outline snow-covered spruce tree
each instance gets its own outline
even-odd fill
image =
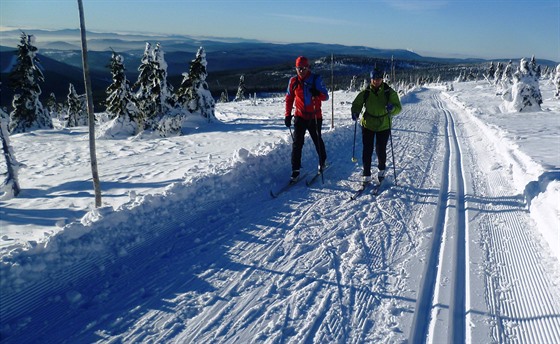
[[[164,54],[159,43],[153,48],[150,43],[146,43],[146,47],[139,68],[139,75],[135,87],[138,87],[135,97],[144,122],[143,127],[144,130],[161,131],[161,121],[163,117],[168,115],[172,108],[172,88],[167,81],[167,64],[164,58]]]
[[[466,71],[461,70],[458,77],[456,78],[455,82],[460,83],[458,82],[463,82],[467,81],[467,75]]]
[[[533,72],[538,80],[539,79],[540,79],[542,74],[541,71],[541,67],[537,64],[535,56],[533,55],[529,64],[530,68]]]
[[[151,96],[151,100],[155,103],[157,112],[161,115],[168,113],[172,108],[172,99],[173,87],[167,82],[167,64],[164,57],[164,53],[159,42],[158,42],[152,52],[153,58],[152,62],[154,66],[153,69],[153,76],[152,80],[153,86]]]
[[[505,84],[513,84],[513,80],[514,68],[513,62],[510,60],[506,66],[504,67],[504,71],[502,75],[502,80],[504,83]]]
[[[200,47],[196,55],[195,59],[191,61],[190,68],[188,73],[183,73],[184,78],[177,93],[178,104],[184,107],[191,113],[198,112],[204,117],[211,121],[215,118],[214,112],[215,102],[212,96],[206,81],[207,73],[207,64],[205,51],[203,47]]]
[[[67,116],[66,127],[88,126],[88,121],[87,106],[85,102],[85,95],[78,95],[75,90],[74,86],[70,82],[69,88],[69,92],[67,98]]]
[[[5,200],[13,197],[17,197],[20,191],[18,177],[20,165],[16,159],[13,149],[10,142],[8,127],[9,121],[9,115],[2,109],[0,109],[0,139],[2,143],[2,149],[7,168],[6,178],[0,187],[1,192],[0,197],[1,200]]]
[[[511,101],[506,101],[504,106],[507,111],[514,112],[523,112],[540,111],[541,109],[540,104],[542,104],[542,96],[539,85],[539,79],[540,71],[537,65],[525,59],[521,59],[517,72],[513,76],[513,85],[511,89]]]
[[[493,76],[495,84],[498,85],[500,82],[502,78],[504,70],[504,65],[500,62],[498,62]]]
[[[218,102],[223,103],[225,103],[229,101],[229,98],[228,93],[226,88],[223,93],[222,91],[220,98]]]
[[[502,95],[502,98],[507,101],[511,101],[511,87],[513,84],[513,80],[514,66],[512,61],[510,60],[507,65],[504,66],[501,74],[501,78],[498,80],[496,80],[497,90],[497,95]]]
[[[107,108],[107,112],[112,120],[110,125],[106,128],[106,132],[111,136],[128,136],[138,134],[143,128],[143,121],[141,117],[141,113],[136,106],[135,99],[131,89],[130,84],[125,74],[124,58],[113,51],[111,59],[110,66],[112,78],[112,83],[106,90],[107,96],[106,100]]]
[[[493,60],[492,62],[491,60],[490,65],[487,71],[487,76],[486,76],[489,82],[495,81],[494,80],[495,75],[496,71],[496,67],[494,65]]]
[[[236,96],[234,99],[235,102],[245,100],[246,97],[245,94],[247,90],[245,84],[244,79],[244,75],[241,75],[240,78],[238,87],[237,91]]]
[[[556,67],[555,74],[553,81],[554,86],[555,84],[556,89],[555,96],[556,98],[560,98],[560,64]]]
[[[167,81],[167,64],[164,58],[164,52],[158,42],[152,53],[153,57],[152,62],[154,66],[153,71],[151,100],[155,104],[157,113],[156,115],[157,123],[156,131],[160,135],[164,137],[175,134],[179,134],[182,128],[183,118],[180,110],[174,110],[175,101],[173,93],[173,88]]]
[[[14,133],[19,133],[37,129],[53,128],[51,117],[44,109],[40,101],[41,89],[38,82],[44,82],[44,76],[38,65],[37,48],[33,45],[34,41],[34,36],[26,34],[22,32],[17,54],[17,62],[9,77],[14,91],[14,96],[12,104],[13,110],[10,114],[9,132]]]
[[[141,59],[141,63],[138,69],[139,73],[138,78],[134,86],[137,90],[135,95],[136,99],[136,102],[141,113],[142,119],[144,120],[143,129],[149,130],[153,130],[157,129],[157,117],[156,104],[152,103],[151,96],[153,93],[153,80],[155,72],[154,71],[155,64],[153,62],[153,56],[151,44],[147,42],[146,44],[144,53]]]
[[[357,76],[355,75],[353,75],[351,80],[350,83],[348,90],[350,92],[354,92],[358,90],[357,83]]]
[[[466,80],[469,81],[474,81],[478,80],[477,74],[471,68],[465,75]]]
[[[60,108],[60,104],[58,104],[56,98],[55,94],[51,92],[47,100],[46,105],[46,110],[50,116],[52,118],[58,118],[61,109]]]

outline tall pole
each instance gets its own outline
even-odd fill
[[[102,203],[101,197],[101,193],[97,163],[95,141],[95,122],[93,106],[93,101],[87,54],[87,48],[85,24],[82,0],[78,0],[79,13],[80,19],[81,40],[82,46],[82,59],[84,79],[86,93],[89,128],[89,135],[90,157],[93,183],[95,195],[95,208],[101,207]]]
[[[331,54],[331,129],[335,128],[334,127],[334,54]]]
[[[394,86],[395,84],[395,74],[394,61],[394,57],[392,54],[391,61],[391,81]]]

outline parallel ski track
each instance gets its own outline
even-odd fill
[[[85,274],[78,280],[99,282],[95,275],[103,270],[101,282],[108,286],[93,286],[92,296],[103,296],[105,291],[126,297],[110,303],[95,300],[75,310],[64,309],[63,301],[34,314],[32,331],[7,341],[31,342],[38,339],[37,332],[45,331],[54,339],[67,338],[74,342],[182,342],[205,343],[254,342],[285,343],[375,343],[403,337],[409,330],[404,317],[413,317],[409,343],[424,343],[430,327],[429,316],[434,308],[433,294],[440,293],[437,277],[445,231],[454,231],[453,240],[443,243],[454,254],[451,287],[454,291],[448,302],[451,314],[447,342],[467,341],[465,306],[468,302],[468,225],[467,186],[462,165],[467,163],[455,124],[456,119],[437,96],[431,98],[439,114],[413,103],[400,115],[395,148],[400,186],[394,185],[375,199],[365,194],[353,204],[344,204],[349,195],[347,182],[326,181],[326,187],[313,189],[297,186],[288,196],[272,200],[262,194],[263,209],[253,209],[236,200],[231,213],[219,216],[179,208],[173,223],[153,223],[155,237],[115,265],[116,256],[108,256],[88,270],[83,266],[75,272]],[[518,224],[503,232],[493,224],[491,216],[480,216],[487,261],[494,270],[488,275],[485,296],[492,322],[497,321],[494,342],[560,343],[560,313],[550,281],[538,263],[539,255],[531,246],[536,244],[524,229],[525,224],[509,212],[501,212],[502,220]],[[432,199],[437,201],[430,252],[417,299],[409,289],[404,262],[411,256],[422,235],[417,218],[423,215],[426,208],[432,209]],[[430,178],[436,174],[441,150],[444,154],[441,190],[437,193]],[[357,167],[337,162],[338,174],[355,176]],[[331,151],[347,149],[352,143],[349,139],[345,142],[328,142]],[[59,295],[72,290],[88,290],[87,286],[69,283]],[[203,205],[201,209],[215,209],[227,202],[220,200],[215,203]],[[84,333],[75,333],[74,315],[78,326],[88,320],[88,328],[78,328]],[[531,255],[528,262],[520,261],[517,249]],[[527,287],[536,290],[534,299],[521,294]],[[416,300],[415,316],[409,316]],[[101,312],[105,317],[95,318]]]
[[[454,245],[450,249],[452,250],[453,274],[449,283],[452,291],[451,298],[448,303],[449,307],[448,342],[453,343],[465,342],[465,316],[466,244],[465,185],[463,174],[461,150],[455,127],[455,121],[451,112],[444,107],[438,96],[434,94],[432,99],[437,109],[445,117],[443,171],[436,213],[434,217],[433,234],[418,295],[415,312],[409,339],[410,343],[425,343],[431,321],[436,321],[426,315],[432,313],[432,309],[436,307],[434,295],[439,293],[437,289],[441,287],[437,277],[440,273],[443,250],[441,244]],[[445,243],[445,231],[450,231],[454,233],[452,242]],[[455,218],[455,223],[449,220]],[[453,176],[453,180],[448,180]]]
[[[499,167],[488,169],[491,161],[498,166],[499,156],[483,156],[472,162],[474,169],[482,171],[486,168],[484,179],[478,180],[475,186],[480,189],[473,196],[484,194],[479,200],[480,211],[472,225],[477,230],[473,231],[471,242],[476,243],[471,248],[482,252],[476,255],[485,257],[485,261],[470,267],[473,280],[479,279],[483,282],[484,292],[484,303],[473,301],[474,296],[467,300],[467,312],[469,318],[473,318],[480,322],[482,318],[488,323],[494,325],[480,337],[481,326],[469,328],[475,338],[487,337],[490,342],[509,343],[560,343],[560,290],[557,283],[547,266],[555,266],[544,253],[547,250],[538,239],[540,234],[536,232],[530,221],[526,203],[521,194],[516,195],[507,174]],[[513,155],[501,164],[507,167],[508,159],[518,161]],[[487,308],[487,312],[480,312],[484,304]],[[474,145],[485,140],[475,139]],[[495,154],[490,150],[489,155]]]

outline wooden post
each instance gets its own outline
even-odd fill
[[[99,176],[97,167],[97,163],[95,141],[95,119],[94,115],[92,91],[91,82],[89,74],[89,70],[87,54],[86,32],[82,0],[78,0],[79,13],[80,19],[81,40],[82,46],[82,59],[84,79],[86,93],[88,117],[89,121],[89,135],[90,157],[94,190],[95,194],[95,208],[101,207],[102,203]]]

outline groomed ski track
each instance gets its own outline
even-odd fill
[[[289,144],[236,169],[246,170],[247,178],[232,180],[227,173],[200,182],[222,186],[224,194],[211,194],[197,209],[187,208],[180,204],[169,204],[161,211],[170,221],[163,224],[159,215],[153,223],[133,224],[153,229],[153,237],[123,252],[108,252],[98,256],[85,256],[83,264],[61,270],[59,275],[3,296],[3,318],[2,343],[81,343],[85,342],[162,343],[560,343],[560,291],[550,271],[558,270],[558,262],[542,256],[543,246],[529,216],[523,196],[515,193],[509,184],[507,167],[514,158],[500,156],[489,146],[483,126],[457,105],[449,101],[442,89],[428,88],[407,95],[403,112],[394,120],[394,150],[398,179],[394,180],[390,154],[387,189],[376,197],[366,193],[349,203],[350,191],[359,187],[360,165],[350,162],[354,123],[349,121],[324,135],[332,167],[325,175],[325,184],[318,182],[308,189],[303,182],[273,200],[268,193],[272,183],[288,176]],[[278,159],[278,170],[273,172],[258,170],[258,159]],[[316,166],[309,138],[303,157]],[[347,112],[348,104],[340,107],[341,115]],[[258,177],[273,173],[268,180]],[[119,239],[131,242],[135,236]]]

